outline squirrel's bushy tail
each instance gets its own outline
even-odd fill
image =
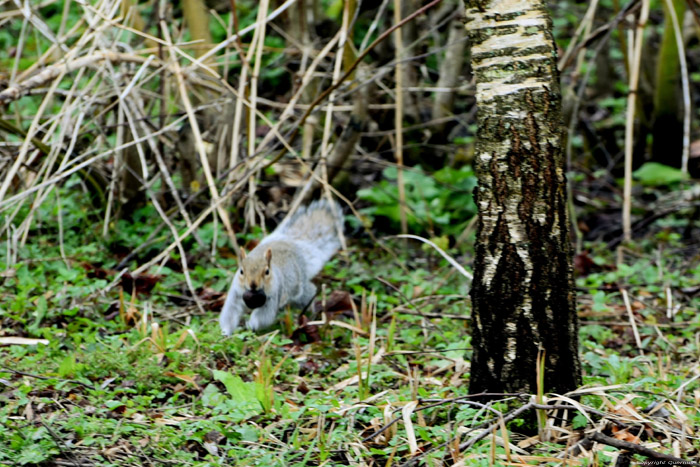
[[[322,269],[324,264],[341,248],[340,234],[343,228],[343,219],[341,209],[337,202],[330,202],[325,199],[320,199],[314,201],[307,206],[300,207],[294,214],[283,221],[270,236],[279,238],[283,237],[295,241],[304,251],[309,269],[309,275],[314,276]]]

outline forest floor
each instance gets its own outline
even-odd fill
[[[629,96],[639,95],[639,128],[652,123],[647,104],[654,101],[646,75],[665,76],[676,68],[662,38],[662,2],[653,2],[639,88],[629,87],[631,34],[640,2],[552,2],[554,35],[561,50],[563,109],[572,107],[568,155],[579,245],[575,259],[583,385],[571,394],[502,394],[487,402],[468,395],[471,348],[469,282],[453,266],[425,244],[393,237],[403,220],[408,231],[428,237],[469,270],[473,261],[476,174],[471,169],[478,129],[472,68],[446,51],[464,55],[463,2],[448,3],[417,16],[404,52],[390,42],[395,22],[390,2],[313,2],[326,9],[310,27],[309,44],[282,15],[269,25],[257,7],[269,2],[219,2],[210,19],[211,40],[194,40],[179,2],[44,1],[20,2],[0,14],[0,91],[5,92],[0,119],[0,199],[0,465],[42,466],[261,465],[270,466],[517,466],[700,465],[700,189],[684,172],[646,161],[645,145],[654,135],[636,130],[630,143],[639,157],[632,197],[633,239],[621,244],[622,162]],[[311,314],[299,319],[297,310],[287,310],[270,331],[221,337],[217,318],[237,263],[222,225],[203,212],[221,194],[233,202],[229,214],[242,246],[262,237],[261,229],[244,229],[243,204],[258,201],[280,211],[307,174],[290,156],[271,162],[281,148],[300,148],[306,162],[334,152],[365,112],[354,142],[333,183],[366,218],[346,217],[348,246],[316,277],[321,292]],[[217,183],[185,177],[186,157],[204,165],[206,147],[228,141],[232,147],[211,154],[232,154]],[[188,229],[189,217],[206,221],[177,248],[140,274],[133,273],[170,247],[174,234]],[[700,91],[700,60],[694,38],[687,54],[692,103]],[[356,76],[311,107],[309,103],[344,82],[337,74],[359,63]],[[201,58],[202,46],[225,43],[213,62]],[[405,119],[397,129],[398,97],[406,94]],[[301,114],[319,116],[317,129],[302,127]],[[211,134],[190,148],[198,124]],[[410,62],[415,75],[413,84],[398,78]],[[697,149],[697,104],[689,141]],[[445,90],[452,101],[448,109],[434,103]],[[250,90],[250,104],[232,89]],[[130,212],[143,195],[150,204]],[[667,140],[681,141],[681,134],[670,130]],[[285,136],[301,127],[303,139]]]
[[[229,338],[221,338],[216,317],[236,264],[222,231],[214,241],[215,224],[205,225],[187,246],[190,279],[200,303],[193,303],[177,254],[137,278],[115,269],[137,245],[144,245],[131,261],[139,265],[166,246],[170,238],[159,231],[160,219],[147,207],[136,212],[130,222],[120,220],[113,236],[103,240],[96,222],[68,189],[62,189],[64,215],[58,224],[55,206],[43,205],[37,213],[37,226],[24,246],[8,245],[0,279],[0,458],[0,465],[273,465],[288,466],[319,465],[622,465],[674,456],[691,464],[700,460],[697,428],[700,424],[700,257],[696,243],[683,237],[693,220],[677,214],[655,220],[620,250],[598,241],[576,256],[581,355],[585,384],[575,393],[557,396],[504,395],[485,405],[467,395],[470,349],[468,282],[432,250],[394,238],[381,239],[382,248],[358,234],[349,238],[349,249],[336,256],[317,279],[324,290],[314,308],[329,310],[299,321],[296,310],[286,312],[277,327],[265,333],[240,332]],[[523,426],[521,407],[544,402],[577,406],[564,423],[556,410],[539,410],[539,430]],[[471,264],[469,248],[465,252],[450,251],[461,264]],[[216,261],[209,253],[213,241],[217,246]]]

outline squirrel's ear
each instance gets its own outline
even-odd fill
[[[271,249],[267,249],[265,253],[265,257],[268,264],[269,267],[269,265],[271,260],[271,256],[272,254]]]
[[[240,260],[245,259],[246,255],[246,253],[244,249],[245,248],[240,248]]]

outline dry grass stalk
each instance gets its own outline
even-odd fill
[[[152,204],[173,235],[179,253],[186,284],[200,312],[204,313],[204,309],[199,298],[191,279],[187,259],[187,253],[177,235],[178,233],[176,228],[171,221],[152,190],[145,184],[146,188],[146,193]],[[171,193],[176,201],[181,216],[186,222],[189,227],[192,224],[189,216],[183,206],[168,170],[152,138],[145,140],[151,146],[151,150],[156,156],[161,174],[166,182],[167,186],[171,189]],[[142,127],[143,134],[148,134],[148,129],[145,127],[144,118],[135,119],[134,115],[138,109],[132,109],[138,106],[134,97],[130,96],[123,100],[123,104],[119,107],[125,113],[132,135],[139,135],[139,130],[135,127],[138,121]],[[146,157],[140,143],[136,145],[142,166],[144,181],[149,179]],[[143,108],[138,114],[144,115]]]
[[[232,183],[235,179],[237,174],[233,170],[238,164],[240,147],[241,129],[241,123],[243,119],[243,105],[246,94],[248,74],[250,73],[250,63],[254,52],[257,39],[255,33],[248,50],[248,54],[244,56],[241,49],[241,55],[243,64],[239,79],[238,91],[236,97],[234,116],[231,138],[231,150],[229,162],[229,167],[230,173],[228,178],[227,185]],[[250,167],[247,161],[246,168],[249,169]]]
[[[197,42],[193,52],[196,57],[201,57],[211,45],[212,41],[211,34],[209,27],[209,20],[206,6],[203,0],[183,0],[182,5],[184,18],[193,41]]]
[[[196,60],[193,60],[187,68],[191,70],[193,69],[202,68],[204,63],[209,59],[233,44],[249,32],[254,31],[260,26],[260,22],[256,22],[242,29],[235,35],[227,38],[212,48]],[[298,0],[288,0],[281,5],[266,17],[263,23],[266,24],[275,19],[294,4]]]
[[[642,0],[642,6],[635,31],[629,31],[628,39],[629,43],[629,56],[633,58],[630,64],[629,83],[625,132],[625,164],[622,220],[624,241],[631,241],[631,221],[632,173],[634,138],[633,140],[637,97],[642,55],[642,47],[644,40],[644,31],[649,13],[649,0]]]
[[[220,197],[212,173],[207,156],[207,152],[192,105],[190,101],[184,79],[183,73],[176,59],[175,52],[175,48],[167,28],[163,28],[163,36],[170,45],[169,49],[182,102],[185,108],[191,129],[192,129],[195,140],[195,146],[199,155],[203,170],[212,198],[212,205],[217,206],[216,210],[223,223],[226,230],[229,236],[230,241],[238,256],[238,249],[234,231],[227,212],[219,202]]]
[[[641,340],[636,324],[636,320],[635,320],[628,294],[626,289],[621,289],[621,292],[630,323],[634,336],[636,344],[641,355],[644,355]]]
[[[275,138],[279,138],[279,132],[283,124],[293,115],[298,103],[301,99],[305,90],[311,83],[317,70],[321,63],[328,55],[340,39],[341,31],[337,31],[339,32],[327,43],[314,59],[303,76],[299,88],[289,101],[285,107],[277,122],[272,126],[271,130],[263,139],[258,147],[265,147]],[[300,107],[307,111],[312,110],[313,104],[305,107]],[[305,125],[305,121],[300,123]]]
[[[591,1],[587,10],[583,18],[577,28],[564,54],[559,60],[558,64],[558,68],[561,72],[571,60],[574,52],[577,52],[576,57],[577,61],[576,74],[578,74],[585,57],[585,49],[579,48],[578,46],[581,39],[586,40],[589,38],[593,22],[598,4],[598,0]]]
[[[262,52],[266,33],[265,22],[264,20],[267,13],[269,2],[268,0],[262,0],[258,9],[258,16],[257,20],[259,27],[256,29],[253,41],[254,43],[249,51],[255,50],[255,60],[251,77],[250,90],[250,104],[248,108],[248,124],[247,129],[248,139],[247,143],[248,151],[248,157],[245,165],[249,168],[250,159],[256,154],[256,147],[255,143],[256,135],[256,118],[258,86],[258,78],[260,73],[262,58]],[[249,225],[256,225],[256,221],[255,217],[256,211],[256,180],[255,173],[251,172],[248,181],[248,198],[245,211],[246,221]],[[264,227],[264,219],[261,213],[261,223]]]
[[[397,179],[399,198],[401,233],[405,234],[408,232],[407,221],[406,208],[405,187],[403,177],[403,118],[404,112],[403,99],[404,95],[403,88],[403,80],[404,74],[402,68],[401,59],[403,55],[403,42],[401,30],[397,28],[395,35],[396,54],[395,75],[396,86],[395,93],[396,106],[395,111],[395,156],[397,163]],[[401,0],[394,0],[394,21],[396,25],[401,24]]]
[[[412,13],[381,34],[364,50],[359,54],[357,58],[346,70],[344,74],[336,83],[329,87],[319,94],[299,120],[294,131],[293,131],[288,139],[291,143],[298,134],[300,128],[310,116],[313,110],[344,82],[352,75],[354,71],[359,65],[376,46],[384,41],[389,35],[393,33],[402,26],[425,12],[441,2],[443,0],[433,0]],[[279,153],[270,161],[269,165],[276,163],[284,154],[284,150]]]
[[[558,68],[561,73],[571,59],[577,49],[576,59],[576,69],[572,76],[579,76],[585,60],[586,49],[577,47],[580,37],[585,42],[590,36],[593,22],[598,4],[598,0],[593,0],[584,16],[563,56],[558,63]],[[567,129],[568,135],[566,139],[566,170],[572,170],[572,155],[573,143],[581,100],[581,96],[575,92],[576,80],[573,79],[569,90],[564,89],[562,93],[564,99],[573,99],[570,121]],[[576,211],[573,207],[573,192],[571,179],[567,176],[568,191],[568,199],[570,226],[576,237],[575,250],[578,255],[582,249],[583,236],[579,228]],[[585,85],[592,67],[590,66],[583,80]],[[580,91],[584,90],[586,86],[581,84]]]
[[[691,102],[689,85],[688,68],[685,52],[685,47],[682,32],[676,12],[671,0],[665,0],[666,6],[673,26],[675,38],[678,50],[679,59],[681,70],[681,77],[684,109],[683,130],[683,134],[682,165],[681,169],[684,173],[688,173],[688,166],[690,150],[690,133],[691,111]]]
[[[320,180],[330,183],[348,160],[361,136],[361,130],[366,126],[368,115],[369,99],[372,83],[370,82],[357,89],[354,106],[347,125],[333,147],[333,153],[315,167],[315,176],[310,176],[309,179],[297,194],[293,206],[309,201],[314,193],[321,185]],[[369,72],[362,66],[358,72],[358,76],[365,76]]]
[[[323,180],[324,194],[330,202],[332,200],[328,189],[329,183],[327,168],[327,160],[330,149],[329,145],[331,132],[331,125],[333,121],[334,102],[337,94],[335,89],[329,94],[329,101],[326,113],[321,144],[321,157],[318,166],[320,169],[320,176]],[[344,51],[348,40],[350,36],[349,32],[350,14],[350,1],[346,0],[344,3],[339,42],[333,69],[332,84],[335,85],[339,82],[341,70],[343,69],[343,60],[345,56]]]
[[[30,149],[31,137],[37,132],[40,121],[48,105],[51,101],[54,93],[61,79],[56,79],[49,90],[36,112],[29,129],[27,132],[27,137],[22,144],[19,154],[6,175],[0,188],[0,206],[5,198],[8,189],[19,169],[25,162]],[[35,154],[38,151],[34,150]]]
[[[0,92],[0,104],[6,104],[23,96],[30,90],[44,84],[49,81],[59,81],[65,74],[88,67],[97,67],[101,62],[106,60],[114,63],[125,62],[143,63],[148,60],[147,58],[132,54],[102,50],[89,55],[55,64],[48,67],[39,73],[25,80],[19,77],[19,84],[14,85],[7,88]],[[161,66],[158,62],[153,66]]]

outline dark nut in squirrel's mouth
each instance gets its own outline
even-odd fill
[[[264,292],[258,289],[254,291],[248,290],[243,293],[243,299],[246,305],[249,309],[253,309],[261,307],[265,304],[266,300],[266,296]]]

